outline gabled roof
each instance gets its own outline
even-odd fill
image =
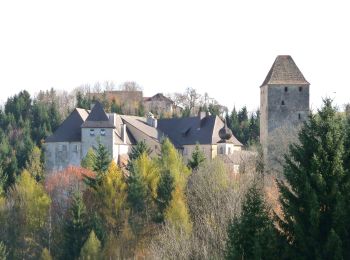
[[[215,116],[207,116],[201,120],[199,117],[176,118],[166,119],[162,119],[158,120],[158,129],[162,131],[173,143],[175,146],[190,145],[194,145],[197,143],[202,144],[216,144],[220,142],[221,138],[219,137],[219,133],[220,129],[224,127],[224,123],[219,117]],[[228,141],[236,145],[242,145],[233,135]]]
[[[86,128],[92,128],[96,127],[99,128],[103,127],[104,128],[114,128],[114,124],[111,122],[110,121],[108,116],[105,112],[101,103],[97,101],[96,102],[89,115],[86,120],[81,126],[81,127]]]
[[[80,142],[81,140],[81,127],[80,129],[81,124],[85,121],[89,114],[88,110],[77,108],[63,121],[63,122],[54,133],[50,136],[46,138],[45,142]]]
[[[263,83],[261,86],[273,84],[286,84],[309,85],[309,82],[307,81],[306,80],[301,72],[290,55],[279,55],[275,60],[275,61],[272,66]]]
[[[170,103],[175,103],[172,100],[165,96],[161,93],[157,93],[157,94],[151,97],[144,97],[144,101],[162,101]]]

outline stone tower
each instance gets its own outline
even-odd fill
[[[289,142],[295,140],[298,128],[303,121],[307,120],[309,112],[309,83],[305,78],[293,60],[291,56],[287,55],[281,55],[277,57],[260,88],[260,110],[261,114],[260,123],[260,141],[262,145],[267,169],[272,169],[271,165],[275,164],[274,159],[278,162],[275,156],[282,158],[282,153],[286,152]]]

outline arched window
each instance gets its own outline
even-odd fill
[[[286,87],[284,88],[285,92],[288,92],[288,87]]]
[[[302,90],[302,87],[299,87],[299,92],[303,91]]]
[[[282,99],[281,105],[285,105],[285,103]]]

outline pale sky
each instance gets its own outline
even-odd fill
[[[32,94],[51,88],[70,90],[82,84],[100,81],[112,80],[118,85],[125,81],[135,81],[142,86],[145,96],[150,96],[159,92],[166,93],[184,91],[186,87],[192,87],[202,93],[206,92],[223,104],[231,108],[246,105],[251,110],[259,107],[259,88],[277,55],[282,54],[290,54],[311,85],[311,105],[313,109],[320,105],[322,97],[329,96],[342,108],[343,104],[350,102],[349,70],[350,50],[350,1],[322,1],[300,0],[287,1],[279,0],[203,1],[180,0],[172,1],[162,0],[90,1],[84,0],[36,1],[0,0],[0,101],[4,102],[7,98],[25,88]]]

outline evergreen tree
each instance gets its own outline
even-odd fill
[[[187,166],[193,170],[197,170],[201,163],[203,163],[205,160],[206,159],[204,154],[200,149],[198,144],[197,143],[195,149],[192,154],[192,158],[188,160],[188,164]]]
[[[87,238],[89,232],[87,219],[86,212],[86,208],[83,201],[82,195],[80,191],[76,191],[73,195],[72,204],[69,210],[69,213],[65,225],[64,229],[65,245],[65,259],[76,259],[79,255],[82,246],[83,246],[84,242]]]
[[[140,172],[140,171],[132,169],[134,170],[130,171],[130,175],[128,179],[128,195],[127,199],[132,209],[136,212],[140,212],[144,210],[145,206],[145,202],[147,198],[147,188],[145,183]]]
[[[172,198],[172,194],[174,187],[174,179],[169,170],[165,170],[161,175],[157,190],[157,202],[159,210],[159,215],[157,218],[158,221],[163,222],[164,220],[164,214],[166,209],[169,205],[170,202]]]
[[[96,236],[93,230],[92,230],[88,238],[84,244],[81,250],[79,259],[84,260],[96,260],[100,258],[101,244],[97,237]]]
[[[38,182],[42,181],[44,178],[44,173],[43,164],[41,160],[41,150],[36,145],[32,150],[32,151],[26,164],[26,170],[31,174],[34,179]]]
[[[98,145],[98,149],[96,150],[95,161],[94,159],[93,170],[99,175],[101,175],[105,173],[111,161],[110,155],[108,151],[105,146],[100,143]]]
[[[93,170],[94,164],[96,157],[94,152],[92,148],[88,148],[90,149],[88,150],[86,155],[82,160],[81,162],[81,166],[87,169],[92,170]]]
[[[349,213],[348,209],[349,199],[349,177],[343,168],[344,148],[344,132],[343,125],[330,99],[326,99],[323,106],[316,115],[311,115],[299,134],[300,145],[291,145],[290,153],[286,158],[286,164],[284,168],[285,181],[279,181],[278,185],[280,192],[280,200],[283,212],[283,218],[279,219],[280,228],[288,243],[287,252],[290,258],[299,259],[349,259],[350,255],[349,230]]]
[[[129,162],[130,162],[138,158],[144,153],[148,156],[149,155],[152,153],[152,149],[150,149],[147,145],[145,141],[141,141],[137,143],[136,146],[133,146],[129,155]]]
[[[264,201],[262,192],[255,182],[248,190],[242,206],[242,212],[240,217],[235,217],[229,226],[228,230],[227,259],[278,259],[276,253],[278,250],[276,246],[276,232],[274,228],[273,222],[269,217],[269,211]]]

